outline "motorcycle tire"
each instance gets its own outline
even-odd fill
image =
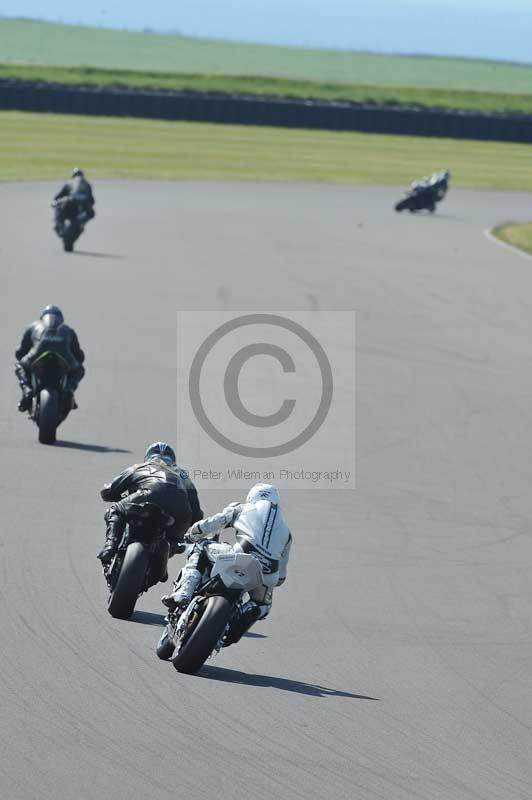
[[[133,612],[138,598],[143,588],[147,569],[149,564],[150,556],[144,546],[139,542],[134,542],[128,545],[120,571],[113,590],[109,596],[108,611],[111,616],[118,619],[129,619]]]
[[[65,252],[72,252],[74,248],[74,242],[77,238],[75,230],[75,226],[72,224],[71,220],[67,219],[64,224],[62,234],[63,244],[63,248]]]
[[[396,212],[400,212],[408,208],[409,208],[409,202],[408,198],[398,202],[395,206],[395,210]]]
[[[193,674],[199,670],[212,652],[220,639],[229,621],[231,613],[231,605],[226,598],[219,596],[210,596],[204,603],[204,611],[194,629],[181,647],[177,655],[172,658],[173,667],[180,673]]]
[[[157,645],[156,650],[157,655],[159,659],[167,661],[171,658],[175,650],[175,646],[169,638],[167,629],[165,630],[162,635]]]
[[[42,389],[40,393],[38,421],[39,435],[39,442],[45,444],[53,444],[56,440],[56,431],[59,421],[59,399],[58,394],[55,390]]]

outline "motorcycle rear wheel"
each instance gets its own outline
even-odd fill
[[[122,619],[128,619],[132,615],[138,598],[143,588],[147,569],[149,564],[150,556],[144,546],[139,542],[133,542],[128,545],[122,565],[114,588],[109,597],[108,606],[109,614],[115,618]]]
[[[411,211],[412,210],[411,205],[411,198],[407,197],[400,201],[395,205],[395,211],[400,212],[407,209]]]
[[[65,252],[73,252],[74,248],[74,243],[79,237],[83,229],[69,219],[64,222],[62,237],[63,241],[63,247]]]
[[[177,654],[172,660],[173,665],[179,673],[194,674],[199,670],[212,652],[222,636],[230,618],[231,612],[231,605],[226,598],[219,596],[212,596],[205,599],[203,612],[196,626]]]
[[[59,399],[57,391],[53,390],[43,389],[40,392],[38,421],[39,435],[39,442],[45,444],[53,444],[56,440],[56,431],[59,421]]]

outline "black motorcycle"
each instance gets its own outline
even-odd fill
[[[263,576],[260,563],[254,556],[241,552],[237,552],[224,543],[214,555],[208,554],[213,564],[209,574],[198,588],[186,609],[177,608],[168,612],[167,625],[157,645],[156,652],[161,660],[170,660],[178,672],[192,674],[198,671],[210,655],[237,640],[232,635],[240,620],[244,595],[262,584]]]
[[[158,506],[148,504],[143,507],[143,519],[131,520],[126,527],[116,555],[109,565],[104,565],[104,575],[109,589],[108,610],[111,616],[121,619],[127,619],[131,616],[140,595],[159,582],[167,580],[167,566],[169,550],[165,529],[168,524],[168,518]]]
[[[58,353],[53,351],[45,351],[31,366],[31,381],[33,393],[33,403],[29,413],[32,420],[37,424],[39,431],[39,442],[46,444],[53,444],[56,440],[56,430],[60,423],[64,421],[72,407],[72,393],[67,390],[68,365],[64,358]]]
[[[448,188],[447,179],[442,178],[437,180],[429,182],[422,182],[413,185],[407,193],[406,197],[395,205],[395,210],[399,212],[406,210],[413,212],[424,210],[434,213],[437,203],[444,198]]]
[[[66,197],[56,201],[52,205],[55,212],[54,229],[63,242],[63,247],[66,252],[72,252],[74,248],[74,244],[84,231],[84,225],[89,220],[89,215],[81,202],[76,197]]]

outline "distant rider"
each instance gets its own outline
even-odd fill
[[[451,174],[449,170],[445,170],[437,173],[433,176],[433,183],[437,186],[439,199],[443,199],[448,190]]]
[[[16,361],[15,370],[22,392],[22,397],[18,406],[20,412],[31,410],[33,395],[31,376],[32,367],[45,352],[55,352],[65,364],[67,372],[67,381],[66,390],[70,397],[69,408],[77,408],[74,397],[74,393],[85,373],[83,365],[85,358],[84,354],[80,347],[76,332],[64,323],[63,311],[57,306],[48,304],[42,311],[39,320],[35,321],[25,330],[19,347],[15,352]]]
[[[446,170],[445,171],[441,171],[412,182],[411,189],[414,192],[420,192],[428,189],[432,190],[436,188],[441,195],[442,198],[447,191],[449,182],[451,175],[450,171]]]
[[[209,574],[212,562],[208,555],[215,556],[217,552],[226,552],[230,549],[251,554],[260,562],[263,575],[263,585],[250,592],[250,599],[245,605],[239,623],[230,630],[230,641],[226,639],[225,644],[234,644],[258,620],[266,618],[271,608],[274,587],[279,586],[285,581],[292,537],[280,507],[280,498],[277,488],[269,484],[259,483],[251,488],[244,503],[232,503],[219,513],[195,523],[186,535],[186,540],[195,543],[188,555],[187,561],[175,585],[175,591],[161,600],[169,608],[186,607],[203,579]],[[214,541],[222,530],[231,527],[235,529],[236,543],[231,549],[227,544]]]
[[[94,207],[95,203],[91,185],[86,179],[82,170],[77,166],[73,171],[70,180],[66,182],[62,188],[54,197],[55,217],[55,229],[57,233],[60,233],[62,225],[65,219],[70,217],[72,213],[72,204],[66,201],[71,200],[76,201],[77,205],[75,215],[82,226],[95,217]]]
[[[147,448],[143,463],[129,467],[101,489],[101,496],[104,501],[113,503],[103,516],[107,525],[105,545],[97,556],[105,567],[115,556],[127,523],[133,526],[148,526],[153,505],[161,512],[166,526],[166,539],[169,546],[163,558],[160,580],[167,580],[167,564],[168,558],[183,550],[183,536],[191,524],[203,517],[196,489],[185,470],[177,466],[174,450],[166,442],[156,442]]]

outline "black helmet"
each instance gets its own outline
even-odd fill
[[[156,459],[161,460],[170,465],[175,465],[176,459],[174,451],[167,443],[159,441],[150,445],[146,451],[145,456],[145,461],[148,461],[152,459]]]
[[[72,172],[71,178],[77,177],[84,177],[84,173],[83,172],[79,167],[75,167]]]
[[[53,305],[46,305],[43,309],[40,315],[41,321],[46,315],[50,315],[57,318],[57,325],[61,325],[64,321],[63,313],[61,309],[57,306]]]

